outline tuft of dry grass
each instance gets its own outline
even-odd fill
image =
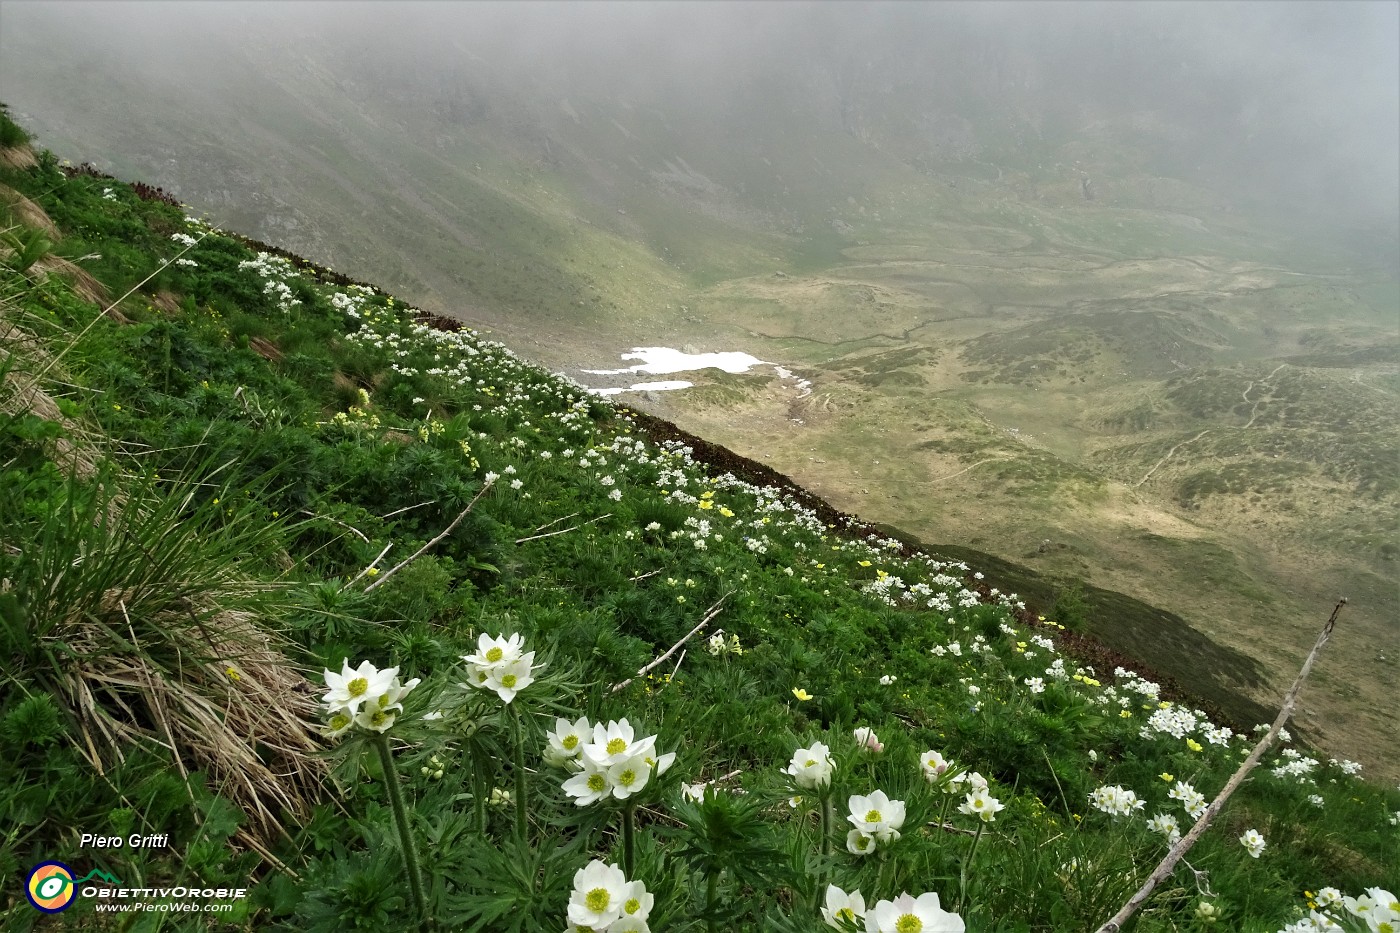
[[[50,254],[41,258],[35,263],[34,268],[44,274],[57,274],[66,279],[76,294],[85,301],[99,305],[106,305],[110,298],[105,286],[88,272],[66,258]],[[129,320],[114,307],[106,309],[106,313],[117,318],[121,324]]]
[[[61,676],[66,696],[78,716],[89,763],[101,773],[112,758],[123,758],[130,745],[150,742],[167,749],[183,777],[196,770],[206,773],[212,788],[238,805],[248,818],[241,831],[262,846],[278,835],[287,816],[305,817],[309,803],[319,795],[327,770],[317,754],[321,744],[308,725],[316,719],[316,697],[308,679],[291,665],[253,612],[228,609],[210,612],[208,606],[166,607],[143,621],[139,635],[127,602],[134,594],[115,587],[103,594],[98,612],[76,614],[53,633],[71,648],[72,660]]]
[[[38,162],[33,150],[28,144],[12,147],[0,147],[0,166],[22,170],[36,166]]]
[[[7,186],[0,184],[0,202],[16,221],[31,228],[40,230],[51,240],[57,242],[62,236],[57,226],[40,206],[22,194]]]
[[[35,337],[10,319],[12,315],[9,302],[0,301],[0,384],[0,415],[17,416],[27,412],[62,426],[65,435],[54,439],[51,455],[57,464],[84,479],[90,479],[97,473],[98,451],[87,440],[87,432],[78,424],[64,415],[54,399],[46,392],[26,369],[37,361],[41,364],[47,360],[47,354]]]

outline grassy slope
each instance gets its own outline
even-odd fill
[[[585,685],[559,688],[564,701],[596,717],[632,714],[682,753],[670,782],[743,770],[745,786],[770,806],[774,838],[753,836],[755,858],[807,845],[772,775],[797,742],[830,731],[839,743],[857,721],[878,727],[890,749],[863,773],[841,747],[843,788],[875,780],[914,801],[921,820],[937,808],[908,765],[917,749],[936,744],[983,769],[1009,806],[982,845],[964,909],[976,930],[1078,928],[1100,918],[1136,885],[1124,865],[1154,861],[1161,845],[1138,826],[1126,830],[1092,814],[1075,819],[1091,786],[1110,779],[1149,792],[1166,768],[1216,790],[1243,746],[1190,752],[1177,739],[1139,737],[1133,700],[1114,716],[1118,703],[1082,677],[1039,695],[1018,686],[1048,663],[1016,642],[1037,632],[1033,617],[990,604],[940,612],[869,595],[882,571],[962,596],[963,581],[936,582],[936,572],[965,570],[834,531],[788,496],[716,474],[725,468],[767,483],[763,469],[705,448],[715,467],[693,463],[654,425],[649,439],[628,419],[469,333],[431,343],[393,299],[312,275],[291,281],[302,306],[284,315],[267,296],[243,246],[105,178],[62,177],[51,164],[0,179],[29,194],[68,231],[58,250],[88,259],[115,294],[156,273],[121,306],[124,323],[75,298],[62,282],[4,272],[6,327],[19,323],[55,350],[86,326],[65,362],[61,424],[22,410],[4,421],[7,454],[0,476],[22,508],[8,513],[1,577],[29,573],[36,550],[22,545],[75,494],[43,456],[56,434],[113,451],[113,481],[191,490],[181,521],[263,529],[262,546],[239,557],[239,573],[277,585],[283,605],[262,607],[265,625],[283,627],[292,657],[314,669],[345,656],[391,660],[445,688],[477,631],[516,626]],[[214,884],[246,880],[257,859],[227,855],[222,841],[243,818],[201,790],[197,816],[167,759],[153,746],[100,782],[70,755],[64,716],[37,746],[28,694],[48,675],[26,640],[7,627],[9,690],[0,713],[9,816],[25,832],[0,852],[10,869],[41,857],[94,858],[76,849],[72,828],[124,819],[187,841],[173,858],[116,852],[104,864],[117,875],[155,883],[194,873]],[[1292,913],[1300,887],[1330,880],[1351,889],[1380,880],[1396,844],[1383,819],[1395,797],[1345,779],[1314,788],[1259,775],[1199,850],[1239,929],[1273,930]],[[473,768],[505,782],[491,755],[461,737],[470,751],[433,745],[453,762],[442,779],[405,767],[422,830],[433,839],[432,879],[439,908],[468,921],[490,904],[533,929],[558,919],[573,870],[591,853],[615,851],[610,838],[538,778],[532,800],[544,863],[521,893],[517,872],[474,839],[454,847]],[[270,879],[241,920],[244,925],[343,930],[347,917],[380,928],[408,923],[384,878],[395,873],[380,782],[345,783],[275,850],[302,873],[297,885]],[[840,860],[834,876],[849,888],[956,887],[958,847],[909,825],[898,859],[884,866]],[[698,612],[732,590],[722,622],[747,648],[738,658],[693,651],[676,681],[650,680],[614,697],[605,691],[688,630]],[[640,863],[670,929],[699,929],[698,888],[675,847],[646,848]],[[373,594],[348,583],[390,542],[405,555],[436,534],[488,483],[487,470],[521,479],[520,491],[500,480],[457,533]],[[746,873],[721,888],[741,927],[769,929],[794,899],[783,887],[754,891]],[[1191,899],[1168,891],[1138,930],[1189,929]],[[1250,825],[1263,824],[1281,855],[1257,873],[1232,837]],[[210,236],[189,252],[197,267],[161,266],[175,232]],[[211,486],[185,446],[212,444],[226,466]],[[986,656],[935,654],[950,638],[969,646],[979,636],[995,646]],[[724,531],[702,551],[691,539],[702,516]],[[592,524],[550,538],[534,536],[584,514]],[[512,833],[505,814],[487,819],[497,846]],[[1326,799],[1320,820],[1303,797],[1316,788]],[[794,683],[819,697],[808,707],[791,699]],[[1081,859],[1069,886],[1057,879],[1070,857]],[[120,627],[118,610],[104,603],[99,620]],[[450,379],[421,372],[442,363],[455,367]],[[500,716],[483,718],[488,736],[505,730]],[[768,541],[762,554],[741,544],[744,535]],[[34,793],[62,801],[34,810]],[[898,690],[878,681],[898,670]],[[963,683],[981,684],[973,704]]]
[[[167,167],[183,196],[231,224],[380,280],[423,305],[493,328],[531,357],[568,370],[603,365],[637,342],[744,350],[803,370],[818,383],[811,400],[740,384],[652,401],[657,410],[827,491],[843,505],[932,540],[966,542],[1044,574],[1078,576],[1177,612],[1201,635],[1265,664],[1268,683],[1240,682],[1253,701],[1269,702],[1281,691],[1333,596],[1347,593],[1358,646],[1322,675],[1339,686],[1311,706],[1310,731],[1338,752],[1389,769],[1400,737],[1382,714],[1394,673],[1367,645],[1394,642],[1394,492],[1372,482],[1396,451],[1394,276],[1235,213],[1214,193],[1154,173],[1131,143],[1102,129],[1090,152],[1072,125],[1049,124],[1029,140],[962,106],[998,162],[929,154],[906,122],[876,119],[853,134],[814,123],[794,85],[776,82],[731,106],[748,145],[733,146],[734,128],[713,116],[684,129],[648,110],[575,95],[563,103],[526,101],[486,82],[485,110],[445,123],[426,105],[348,105],[326,72],[284,77],[271,48],[229,135],[206,132]],[[68,149],[81,136],[91,152],[137,151],[117,110],[51,134]],[[210,97],[202,114],[171,107],[149,116],[145,135],[174,141],[231,103]],[[1070,163],[1093,166],[1099,199],[1085,203]],[[1349,411],[1366,411],[1364,431],[1343,422]]]

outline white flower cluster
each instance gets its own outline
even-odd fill
[[[520,634],[494,638],[483,633],[478,637],[478,653],[462,656],[468,671],[467,681],[458,685],[465,689],[481,689],[495,692],[503,703],[510,704],[517,694],[531,684],[539,668],[534,663],[534,651],[521,653],[525,642]]]
[[[674,752],[655,756],[656,735],[638,739],[627,719],[591,726],[585,716],[573,723],[557,718],[555,728],[548,736],[546,759],[550,764],[575,772],[562,784],[562,788],[580,807],[611,797],[622,801],[642,790],[654,774],[659,776],[669,769],[675,758]]]
[[[606,864],[596,859],[576,872],[567,910],[569,929],[599,933],[648,933],[647,919],[655,899],[640,880],[628,881],[617,864]]]
[[[1167,794],[1169,798],[1180,802],[1188,816],[1195,820],[1199,819],[1204,813],[1208,806],[1205,796],[1194,789],[1192,785],[1183,781],[1177,781]]]
[[[1271,772],[1275,778],[1292,778],[1298,783],[1316,783],[1313,774],[1320,764],[1318,760],[1304,755],[1295,749],[1290,748],[1283,751],[1283,760],[1277,761]]]
[[[263,294],[272,296],[283,313],[288,313],[301,304],[300,300],[293,297],[293,291],[287,281],[299,276],[289,260],[263,252],[259,252],[256,259],[239,262],[239,270],[250,269],[264,280]]]
[[[322,698],[324,712],[330,718],[324,734],[330,738],[338,737],[356,726],[367,731],[382,733],[390,728],[403,708],[402,701],[421,681],[416,677],[405,684],[399,681],[397,667],[379,670],[367,660],[352,669],[345,658],[340,674],[327,669],[323,673],[328,692]]]
[[[797,749],[785,771],[799,788],[811,790],[819,789],[830,785],[832,772],[835,766],[835,760],[831,757],[829,748],[824,743],[816,742],[809,747]]]
[[[1095,808],[1114,817],[1125,816],[1143,808],[1144,804],[1133,791],[1125,789],[1117,785],[1103,785],[1089,795],[1089,801]]]
[[[893,900],[881,900],[867,910],[865,900],[859,889],[848,893],[833,884],[826,889],[825,904],[820,910],[826,925],[839,930],[863,929],[868,933],[964,933],[966,925],[958,914],[944,910],[936,893],[928,892],[915,897],[905,892]]]
[[[1396,933],[1400,928],[1400,899],[1388,890],[1378,887],[1370,887],[1359,897],[1344,895],[1335,887],[1322,887],[1311,902],[1313,908],[1307,916],[1283,928],[1279,933],[1318,933],[1355,929],[1352,925],[1343,926],[1341,921],[1357,917],[1371,933]],[[1351,917],[1341,914],[1344,909]]]
[[[890,844],[900,838],[900,831],[906,816],[905,801],[889,799],[882,790],[877,789],[870,795],[851,795],[848,799],[849,815],[847,819],[854,828],[847,833],[847,850],[856,855],[869,855],[882,846]]]

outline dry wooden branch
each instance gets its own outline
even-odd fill
[[[405,507],[392,511],[381,517],[382,520],[419,508],[426,505],[431,504],[432,500],[429,500],[410,506]]]
[[[600,521],[611,516],[613,513],[606,513],[575,526],[568,528],[551,532],[524,537],[516,540],[515,543],[520,544],[531,541],[550,537],[567,533]]]
[[[664,653],[638,671],[633,677],[614,685],[610,688],[609,693],[616,693],[623,689],[636,679],[643,676],[661,664],[677,651],[692,637],[717,616],[724,602],[733,591],[729,591],[722,595],[716,603],[712,605],[700,622],[675,644]]]
[[[471,511],[476,503],[494,484],[494,479],[489,479],[458,516],[439,534],[425,544],[413,554],[401,562],[375,581],[365,588],[367,594],[385,582],[396,573],[446,538]]]
[[[1097,929],[1094,933],[1120,933],[1123,926],[1147,900],[1158,885],[1169,877],[1177,864],[1204,833],[1216,814],[1222,810],[1226,801],[1241,784],[1273,743],[1293,712],[1302,687],[1322,649],[1330,638],[1340,612],[1347,600],[1343,597],[1337,604],[1322,630],[1317,641],[1284,699],[1281,710],[1272,727],[1260,741],[1191,829],[1169,852],[1149,877],[1147,881],[1112,918]]]
[[[370,543],[370,539],[357,529],[346,523],[328,516],[319,515],[303,508],[299,513],[309,516],[313,518],[325,520],[344,528],[354,534],[366,543]]]
[[[657,575],[662,572],[660,569],[656,570],[634,576],[629,578],[629,582],[637,582]]]
[[[347,587],[352,585],[375,568],[378,563],[393,545],[390,541],[380,553],[347,584]]]
[[[566,516],[563,516],[545,524],[533,529],[533,532],[541,532],[550,527],[577,516],[581,512],[577,511]]]

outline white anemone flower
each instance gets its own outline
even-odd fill
[[[478,653],[471,655],[465,655],[461,658],[470,666],[488,668],[509,663],[521,657],[523,652],[524,638],[518,632],[507,636],[493,638],[483,633],[478,637]]]
[[[591,735],[591,726],[586,716],[572,723],[562,718],[556,718],[555,729],[547,733],[548,745],[544,753],[547,762],[556,767],[564,767],[567,762],[575,760],[581,755],[583,746]]]
[[[376,698],[386,692],[394,681],[398,671],[397,667],[378,670],[370,661],[364,661],[356,668],[351,668],[346,658],[341,673],[337,674],[327,669],[323,671],[326,684],[329,689],[321,700],[329,711],[344,709],[353,716],[368,699]]]
[[[648,782],[652,772],[652,766],[644,755],[637,755],[608,767],[606,776],[612,787],[612,795],[617,799],[622,800],[642,790]]]
[[[537,669],[533,664],[534,652],[529,652],[511,661],[494,667],[488,670],[482,688],[496,692],[502,701],[507,704],[511,703],[517,694],[532,683]]]
[[[926,780],[930,782],[935,782],[947,772],[951,765],[938,751],[929,750],[922,755],[920,761],[922,771]]]
[[[386,707],[381,707],[376,704],[371,703],[364,705],[355,719],[355,724],[366,730],[381,733],[386,732],[393,725],[403,708],[397,704]]]
[[[852,829],[847,833],[846,846],[849,853],[859,856],[869,855],[878,849],[875,837],[863,833],[858,829]]]
[[[623,919],[630,918],[637,921],[645,922],[654,904],[654,896],[646,891],[644,883],[639,880],[628,882],[624,890],[621,910]],[[618,930],[619,926],[615,924],[608,929],[612,931]]]
[[[624,915],[606,927],[606,933],[651,933],[650,928],[645,919],[631,916]]]
[[[609,796],[614,789],[608,773],[608,769],[600,767],[587,758],[583,758],[579,760],[583,769],[563,782],[562,788],[567,795],[575,799],[575,805],[586,806]]]
[[[574,874],[574,884],[567,910],[568,922],[590,929],[603,929],[621,918],[628,885],[622,871],[616,864],[606,865],[601,861],[595,859]]]
[[[871,753],[878,753],[883,751],[884,746],[879,740],[874,730],[868,727],[858,727],[852,733],[858,746],[864,751]]]
[[[965,924],[958,915],[942,909],[937,894],[930,892],[914,897],[905,892],[893,901],[881,900],[866,913],[866,933],[965,933]]]
[[[584,745],[582,756],[600,768],[606,768],[638,755],[649,755],[653,750],[656,737],[652,736],[638,740],[630,723],[624,719],[594,726],[592,741]]]
[[[878,789],[869,796],[851,795],[848,801],[850,812],[847,820],[861,833],[875,837],[881,843],[891,843],[900,837],[899,829],[905,820],[906,810],[904,801],[889,799],[883,791]]]
[[[979,790],[967,794],[964,802],[958,806],[959,812],[970,815],[977,815],[985,822],[995,821],[995,814],[1004,808],[997,798],[989,796],[986,790]]]
[[[673,753],[666,753],[654,758],[649,755],[645,756],[645,761],[654,771],[658,777],[666,772],[674,762],[676,755]]]
[[[335,739],[339,737],[349,730],[355,723],[355,716],[343,708],[333,712],[323,732],[324,737]]]
[[[829,748],[823,743],[817,742],[806,748],[800,748],[795,751],[791,761],[785,772],[791,776],[798,787],[809,789],[815,789],[830,785],[832,772],[836,762],[831,758]]]
[[[826,904],[821,910],[824,921],[833,928],[844,929],[843,922],[847,924],[864,922],[866,907],[863,895],[858,889],[848,894],[836,885],[828,885],[826,892]]]
[[[1255,829],[1249,829],[1238,839],[1245,848],[1250,856],[1254,858],[1259,858],[1266,846],[1266,842],[1263,836]]]

